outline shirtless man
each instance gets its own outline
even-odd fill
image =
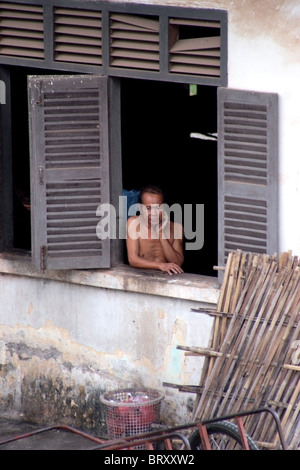
[[[163,208],[163,194],[159,188],[152,187],[148,187],[141,191],[140,200],[141,200],[140,211],[140,215],[129,218],[127,224],[127,237],[126,241],[129,265],[135,268],[139,268],[159,270],[166,272],[170,275],[184,272],[181,267],[184,261],[183,250],[183,228],[180,224],[171,222]]]

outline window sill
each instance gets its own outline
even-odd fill
[[[158,271],[134,269],[126,265],[120,265],[112,268],[93,270],[50,270],[43,273],[37,270],[31,262],[30,254],[24,253],[2,253],[0,256],[0,273],[35,278],[45,279],[94,287],[161,296],[194,301],[210,304],[216,304],[218,300],[220,288],[217,278],[206,276],[184,273],[172,276]]]

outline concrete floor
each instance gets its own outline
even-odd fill
[[[90,450],[96,448],[99,444],[96,442],[87,438],[88,434],[79,435],[75,432],[60,427],[57,429],[52,429],[36,434],[28,436],[28,433],[36,433],[37,430],[45,429],[47,427],[34,425],[23,423],[17,421],[0,418],[0,450]],[[15,438],[25,434],[28,437],[15,439]]]

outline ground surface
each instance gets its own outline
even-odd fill
[[[85,433],[84,435],[78,434],[78,430],[68,430],[59,426],[58,428],[49,428],[0,418],[0,450],[90,450],[96,448],[99,444],[93,440],[93,435],[90,440]],[[39,432],[43,429],[43,432]]]

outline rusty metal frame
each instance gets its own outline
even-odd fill
[[[60,430],[74,433],[93,442],[98,445],[89,450],[134,450],[139,446],[143,446],[148,450],[153,450],[153,443],[160,441],[164,441],[165,445],[165,450],[173,450],[172,443],[172,438],[181,441],[182,449],[191,450],[188,439],[181,431],[185,431],[197,427],[199,431],[202,445],[204,450],[211,450],[209,439],[206,426],[208,424],[235,419],[238,427],[242,444],[244,450],[249,450],[246,432],[241,418],[256,414],[270,413],[275,422],[282,449],[287,451],[287,447],[279,418],[276,412],[270,408],[260,408],[253,410],[236,413],[201,421],[185,424],[170,428],[164,428],[144,433],[115,440],[101,439],[71,427],[63,425],[57,425],[41,428],[37,430],[19,435],[0,441],[0,446],[22,439],[29,438],[35,435],[47,432],[53,430]]]
[[[71,432],[79,436],[100,444],[103,444],[104,440],[88,434],[75,428],[65,425],[53,425],[51,426],[44,427],[36,430],[14,436],[1,441],[0,442],[0,446],[19,440],[28,438],[54,430],[57,430]]]
[[[287,450],[287,447],[278,415],[275,411],[270,408],[260,408],[255,410],[247,411],[243,411],[238,413],[226,415],[202,421],[203,422],[194,423],[198,427],[201,440],[204,450],[210,450],[210,445],[207,433],[206,426],[208,424],[235,419],[238,427],[241,440],[242,444],[244,450],[249,450],[249,447],[246,434],[245,428],[242,419],[243,417],[247,417],[251,415],[263,413],[270,413],[273,419],[274,419],[282,449],[283,450]]]
[[[177,441],[181,441],[183,450],[191,450],[190,444],[187,437],[183,434],[179,432],[174,428],[172,428],[169,430],[165,429],[160,431],[155,431],[153,436],[153,432],[149,432],[141,434],[134,436],[124,437],[126,438],[113,441],[106,441],[101,445],[96,447],[92,450],[134,450],[140,446],[144,446],[146,450],[153,450],[154,448],[153,443],[164,441],[165,446],[164,450],[173,450],[172,443],[172,439],[176,439]]]
[[[209,439],[206,427],[205,425],[222,421],[235,420],[237,424],[239,431],[243,449],[248,451],[249,449],[246,432],[242,419],[244,417],[256,414],[265,413],[270,413],[275,422],[281,445],[283,451],[287,449],[287,448],[280,421],[276,412],[270,408],[260,408],[249,411],[243,411],[238,413],[226,415],[205,420],[177,426],[172,428],[154,431],[149,432],[135,436],[131,436],[115,441],[107,441],[98,447],[98,449],[107,450],[113,449],[114,450],[127,448],[131,448],[142,443],[158,441],[159,440],[168,439],[176,434],[186,444],[183,433],[182,435],[178,432],[198,427],[202,445],[204,450],[211,450]]]

